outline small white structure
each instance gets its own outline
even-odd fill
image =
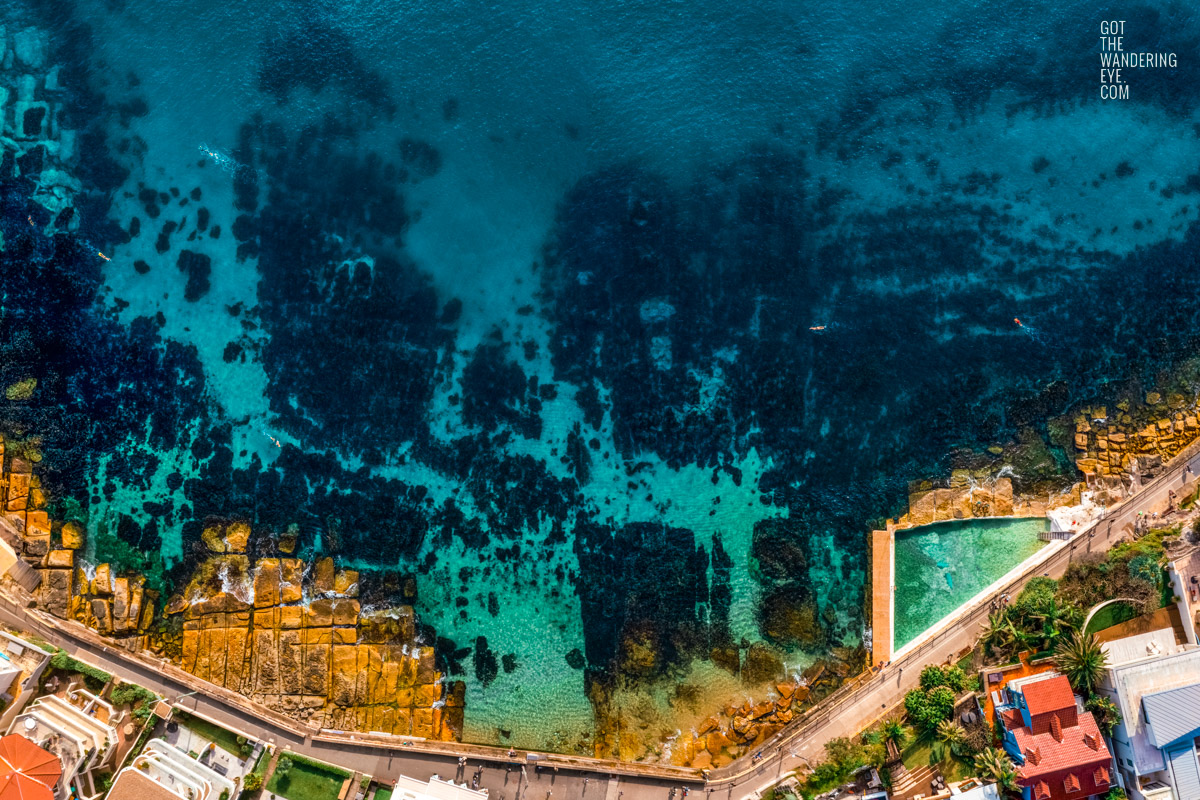
[[[108,795],[109,800],[166,800],[171,797],[183,800],[216,800],[223,794],[229,797],[237,796],[237,788],[234,782],[162,739],[152,739],[134,760],[132,764],[121,770]]]
[[[949,788],[953,800],[1001,800],[1000,790],[996,783],[984,784],[977,779],[971,779],[956,784],[952,784]]]
[[[486,789],[475,790],[466,785],[443,780],[436,774],[425,783],[411,777],[401,776],[397,779],[392,800],[486,800],[488,793]]]

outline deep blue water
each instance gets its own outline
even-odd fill
[[[708,659],[713,650],[770,641],[790,669],[863,638],[864,534],[872,520],[901,509],[908,480],[939,475],[953,451],[1048,436],[1046,419],[1117,385],[1148,385],[1195,349],[1200,141],[1197,17],[1186,4],[1135,3],[1108,13],[1127,20],[1126,48],[1177,52],[1180,67],[1130,75],[1130,101],[1098,101],[1098,14],[1090,3],[854,3],[616,2],[232,2],[208,7],[168,0],[4,3],[9,35],[32,26],[46,36],[45,68],[60,64],[56,125],[76,131],[74,212],[45,201],[53,157],[31,141],[3,142],[0,384],[37,378],[33,399],[0,401],[0,420],[9,434],[41,436],[42,472],[60,515],[87,516],[94,558],[140,559],[169,586],[193,567],[206,517],[251,517],[265,553],[271,536],[297,531],[303,553],[327,552],[364,569],[372,601],[386,604],[395,573],[417,575],[420,616],[450,671],[468,680],[467,738],[568,747],[614,708],[652,709],[665,731],[690,712],[672,707],[671,689],[683,681],[735,692]],[[18,59],[3,68],[5,87],[37,68]]]

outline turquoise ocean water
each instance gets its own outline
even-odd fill
[[[68,241],[96,243],[112,261],[86,261],[58,238],[27,239],[29,183],[5,168],[5,256],[2,382],[38,376],[39,393],[0,406],[6,428],[43,436],[47,487],[89,523],[94,558],[143,559],[168,587],[189,573],[205,518],[249,516],[262,537],[295,530],[304,554],[330,553],[386,586],[389,574],[415,575],[420,617],[448,672],[468,683],[467,739],[572,749],[593,729],[599,688],[640,690],[664,730],[710,711],[675,702],[679,684],[710,688],[714,706],[748,690],[711,663],[712,650],[770,643],[788,673],[863,639],[864,536],[872,520],[901,510],[908,480],[941,474],[952,450],[1006,442],[1115,381],[1148,381],[1195,349],[1193,305],[1162,300],[1193,297],[1199,153],[1195,13],[1179,3],[1127,8],[1130,47],[1179,51],[1179,69],[1134,75],[1129,102],[1098,100],[1096,10],[1086,3],[843,4],[694,2],[233,2],[203,7],[171,0],[4,2],[9,27],[41,30],[62,73],[64,123],[80,130],[80,221]],[[927,563],[907,591],[949,608],[996,564],[939,533],[956,585]],[[642,644],[655,653],[647,664],[630,656]],[[913,542],[911,558],[938,561]]]

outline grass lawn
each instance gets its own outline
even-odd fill
[[[901,761],[910,772],[922,767],[929,766],[933,740],[932,734],[922,734],[908,743],[901,752]],[[938,765],[940,771],[947,781],[958,781],[972,774],[974,769],[970,763],[951,755],[949,760]]]
[[[394,790],[390,787],[381,787],[376,792],[374,796],[376,800],[389,800],[392,796]]]
[[[1134,618],[1140,613],[1128,603],[1118,602],[1105,606],[1098,611],[1089,622],[1085,633],[1092,634]]]
[[[244,758],[237,740],[237,735],[219,726],[186,713],[176,710],[173,716],[174,720],[225,750],[239,759]]]
[[[297,759],[293,756],[293,764],[287,775],[282,778],[277,772],[273,774],[267,786],[268,791],[292,800],[336,800],[343,784],[348,775],[310,762]]]

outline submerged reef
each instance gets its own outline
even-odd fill
[[[723,764],[858,672],[868,643],[864,530],[946,519],[1045,512],[1084,474],[1092,492],[1112,491],[1195,437],[1197,289],[1196,176],[1182,174],[1195,132],[1180,119],[1197,94],[1152,75],[1133,111],[1182,136],[1171,153],[1135,153],[1147,119],[1099,124],[1068,69],[1001,70],[947,47],[939,70],[896,82],[893,74],[855,73],[836,101],[780,121],[756,117],[733,138],[701,113],[704,146],[687,152],[680,128],[647,129],[662,98],[613,92],[612,121],[564,117],[503,116],[462,85],[423,91],[402,67],[367,58],[350,23],[331,13],[269,22],[271,36],[227,45],[243,58],[207,65],[245,92],[235,102],[180,79],[175,64],[122,55],[120,7],[95,36],[72,3],[31,3],[27,18],[0,31],[0,429],[6,441],[10,512],[25,515],[21,556],[44,574],[41,603],[316,725],[391,730],[609,756]],[[1076,159],[1059,146],[1062,125],[1093,124],[1098,148]],[[1182,51],[1191,28],[1164,12],[1144,28]],[[162,133],[196,129],[171,104],[207,102],[196,141]],[[957,41],[959,26],[930,33],[938,48]],[[604,67],[614,71],[641,61],[623,50]],[[1085,46],[1055,30],[1056,53]],[[207,28],[187,32],[204,49]]]

